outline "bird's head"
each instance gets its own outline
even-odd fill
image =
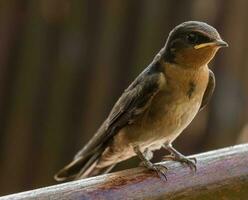
[[[185,22],[175,27],[170,33],[165,46],[165,58],[167,62],[175,63],[182,66],[189,67],[199,67],[208,64],[214,56],[219,48],[229,46],[226,42],[222,40],[219,34],[216,29],[209,25],[205,23],[196,21],[188,21],[190,22]]]

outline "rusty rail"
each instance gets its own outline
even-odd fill
[[[188,168],[183,166],[178,163],[170,161],[164,163],[169,168],[167,176],[168,182],[161,181],[154,172],[151,172],[141,167],[86,179],[75,181],[34,190],[1,197],[0,200],[18,200],[23,199],[27,200],[36,199],[68,200],[101,199],[184,199],[238,199],[240,200],[248,198],[248,144],[244,144],[195,155],[197,159],[197,171],[194,175]]]

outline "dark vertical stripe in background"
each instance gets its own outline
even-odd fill
[[[229,43],[230,47],[219,53],[212,65],[217,77],[217,87],[213,99],[207,109],[199,114],[192,124],[176,142],[176,146],[186,154],[199,152],[211,149],[248,141],[248,106],[247,77],[248,73],[247,44],[246,36],[248,31],[247,12],[248,3],[244,1],[238,1],[192,0],[188,1],[158,0],[154,1],[148,0],[125,1],[117,0],[27,0],[23,1],[13,0],[0,2],[0,169],[1,173],[0,186],[0,195],[21,191],[54,184],[53,175],[56,171],[70,160],[74,154],[93,134],[107,115],[117,98],[133,79],[147,66],[154,56],[163,46],[170,30],[179,23],[189,20],[202,20],[214,25],[221,33],[224,39]],[[137,165],[136,160],[124,163],[125,168]],[[160,151],[156,155],[155,161],[159,160],[164,151]]]

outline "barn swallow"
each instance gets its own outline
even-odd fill
[[[153,155],[153,151],[163,147],[171,154],[164,159],[171,159],[187,165],[192,169],[196,170],[196,161],[185,156],[179,152],[172,146],[172,142],[176,139],[191,122],[198,112],[206,106],[212,96],[215,86],[215,78],[213,73],[207,66],[220,48],[229,46],[226,42],[222,40],[216,29],[206,23],[195,21],[188,21],[177,26],[170,32],[164,47],[159,52],[148,66],[131,84],[123,93],[115,104],[107,118],[89,142],[85,145],[83,149],[76,154],[72,162],[66,166],[55,175],[56,181],[62,181],[75,179],[79,179],[109,172],[116,164],[137,155],[141,160],[144,166],[151,170],[155,170],[161,178],[165,179],[167,169],[164,165],[158,164],[153,164],[150,160]]]

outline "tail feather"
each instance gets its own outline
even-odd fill
[[[85,159],[83,158],[79,158],[75,160],[74,160],[58,172],[54,177],[55,180],[57,181],[61,181],[72,180],[76,178],[79,171],[81,170],[85,163]]]
[[[80,179],[89,177],[96,176],[101,174],[105,174],[110,172],[115,166],[117,164],[114,164],[103,168],[99,168],[95,166],[97,165],[92,165],[89,169],[82,174],[80,174],[74,179]]]
[[[96,166],[99,159],[101,155],[104,150],[104,148],[99,148],[97,151],[92,154],[85,156],[77,157],[70,163],[58,172],[53,178],[57,181],[66,181],[71,180],[84,178],[94,176],[101,174],[107,173],[115,166],[110,166],[103,168],[99,168]]]
[[[106,129],[106,126],[104,122],[103,124],[99,129],[92,139],[88,142],[82,150],[78,152],[71,163],[70,163],[58,172],[53,178],[57,181],[63,181],[79,179],[106,173],[110,171],[113,167],[115,165],[108,166],[104,168],[98,168],[97,164],[103,152],[108,145],[111,140],[106,140],[118,129]]]

